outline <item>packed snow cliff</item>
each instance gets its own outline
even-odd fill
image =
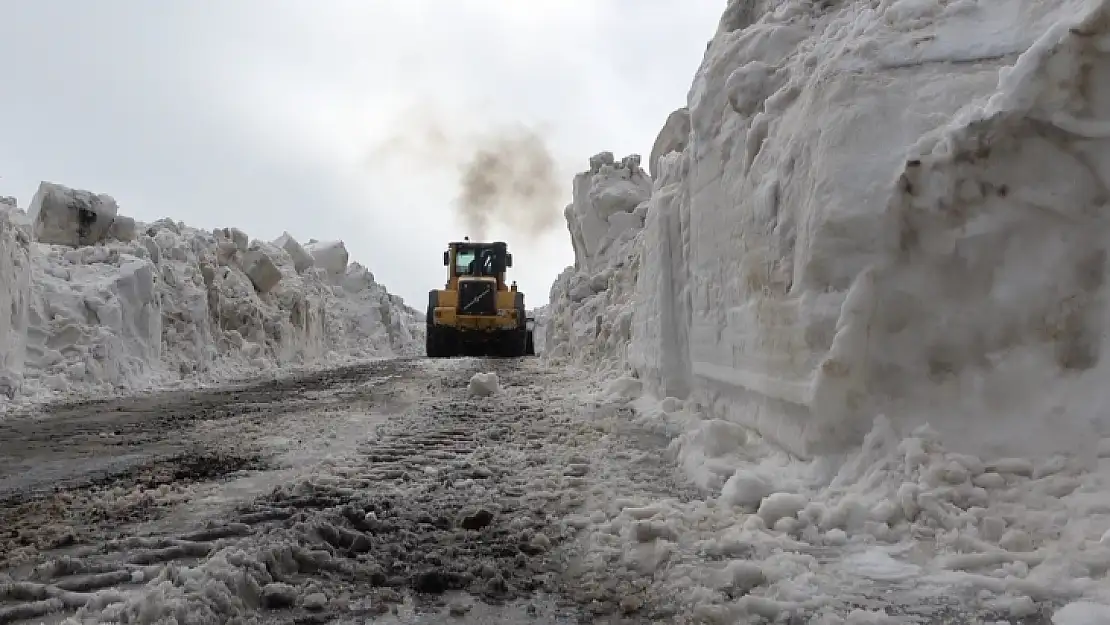
[[[650,522],[674,530],[651,546],[667,563],[655,578],[687,594],[690,609],[727,621],[742,614],[780,616],[897,579],[938,599],[966,601],[994,614],[1017,618],[1080,597],[1110,605],[1106,562],[1110,562],[1110,440],[1107,277],[1110,206],[1110,17],[1105,0],[853,0],[831,3],[730,0],[682,107],[667,118],[646,163],[601,152],[577,178],[566,218],[576,260],[553,284],[545,328],[547,361],[598,371],[602,397],[636,400],[642,424],[670,433],[675,461],[712,496],[703,503],[658,502]],[[737,556],[758,575],[740,600],[721,590],[706,556]],[[1110,607],[1076,603],[1057,613],[1057,621],[1089,609],[1110,620]],[[835,547],[841,555],[827,564],[812,555],[812,546]],[[598,542],[622,528],[598,527]]]
[[[167,219],[144,225],[119,214],[114,198],[43,182],[25,213],[8,197],[0,208],[0,398],[27,400],[59,395],[125,392],[172,384],[213,382],[291,366],[309,366],[361,358],[417,353],[422,345],[422,317],[379,284],[365,267],[348,261],[348,252],[341,241],[298,243],[288,232],[272,243],[253,240],[235,227],[201,231]]]
[[[573,202],[565,209],[577,263],[562,272],[553,284],[549,303],[545,310],[543,322],[536,327],[543,334],[544,356],[550,362],[575,364],[620,373],[627,359],[627,349],[633,313],[635,282],[640,262],[644,221],[652,191],[652,181],[640,165],[640,159],[636,154],[616,162],[612,153],[604,152],[591,158],[589,171],[578,174],[573,181]]]
[[[602,153],[574,181],[573,203],[565,211],[577,261],[552,286],[547,358],[632,374],[651,394],[694,400],[717,416],[752,427],[801,455],[857,444],[879,413],[909,427],[928,422],[949,440],[1002,453],[1070,449],[1110,422],[1101,415],[1102,344],[1110,313],[1104,306],[1110,164],[1107,33],[1101,2],[948,2],[885,0],[834,4],[730,2],[689,91],[689,103],[667,118],[643,173],[635,156],[620,162]]]

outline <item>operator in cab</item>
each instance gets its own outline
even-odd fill
[[[472,276],[495,275],[494,261],[496,253],[492,248],[480,251],[469,264],[467,273]]]

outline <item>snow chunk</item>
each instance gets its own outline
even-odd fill
[[[241,262],[244,271],[255,287],[261,294],[271,291],[280,281],[282,277],[281,273],[268,255],[260,250],[249,250],[244,254]]]
[[[793,493],[777,492],[769,495],[763,499],[759,506],[757,513],[768,527],[773,526],[781,519],[794,516],[805,507],[807,501],[805,496]]]
[[[241,253],[247,251],[249,247],[249,236],[243,231],[238,228],[224,228],[216,230],[218,235],[232,242],[236,250]]]
[[[772,483],[764,476],[753,471],[749,468],[739,468],[725,483],[722,488],[720,500],[729,505],[755,508],[763,502],[764,498],[772,494],[774,490]]]
[[[34,225],[34,239],[42,243],[74,246],[91,245],[103,240],[118,212],[117,203],[111,196],[73,189],[43,180],[32,199],[28,213]]]
[[[676,540],[678,536],[674,529],[667,523],[663,521],[651,520],[635,520],[631,526],[631,535],[634,541],[641,543],[650,542],[662,539],[672,541]]]
[[[302,605],[306,610],[315,611],[320,611],[327,607],[328,601],[327,596],[321,592],[313,592],[305,595],[302,601]]]
[[[295,271],[299,274],[305,272],[314,265],[314,259],[295,238],[286,231],[277,239],[272,243],[276,246],[284,250],[293,259]]]
[[[682,152],[689,142],[691,126],[689,108],[681,107],[670,114],[666,120],[655,141],[651,150],[648,163],[650,175],[654,180],[659,174],[659,162],[662,157],[672,152]]]
[[[476,373],[469,379],[468,390],[471,395],[478,396],[488,396],[499,392],[499,378],[495,371],[486,373]]]
[[[333,241],[317,241],[304,246],[305,251],[312,257],[315,266],[324,269],[328,276],[334,280],[338,280],[346,271],[349,259],[349,255],[344,243],[340,240]]]
[[[120,215],[116,215],[111,224],[108,231],[108,236],[119,241],[126,242],[132,241],[136,238],[137,232],[136,221],[130,217]]]
[[[351,263],[341,281],[341,286],[346,290],[350,292],[357,292],[365,290],[376,284],[373,273],[368,269],[362,265],[357,263]]]
[[[775,68],[759,60],[750,62],[736,70],[730,75],[726,82],[725,88],[731,108],[737,113],[743,116],[752,116],[772,92],[768,85]]]
[[[741,593],[748,593],[754,588],[763,584],[767,581],[762,566],[753,562],[742,560],[731,560],[721,572],[721,581],[720,586]]]

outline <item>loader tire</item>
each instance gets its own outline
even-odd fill
[[[518,357],[525,357],[528,353],[528,334],[527,330],[520,330],[514,333],[516,336],[515,345],[516,347],[514,356]]]
[[[449,340],[448,331],[450,330],[432,324],[428,324],[426,334],[426,356],[429,358],[448,358],[454,355],[452,352],[452,344]]]
[[[484,353],[486,357],[503,358],[511,356],[511,332],[501,332],[496,337],[492,337],[486,345]]]
[[[534,335],[532,330],[527,330],[526,333],[524,356],[534,356],[536,355],[534,343]]]
[[[431,358],[437,358],[441,357],[438,335],[434,325],[429,323],[426,327],[426,357]]]

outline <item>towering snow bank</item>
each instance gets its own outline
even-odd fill
[[[107,238],[95,245],[58,245],[29,240],[30,218],[14,208],[0,215],[0,335],[3,347],[0,375],[21,382],[23,398],[42,397],[66,392],[100,393],[185,382],[212,382],[292,365],[310,365],[361,358],[417,353],[423,339],[421,316],[375,281],[373,275],[358,263],[346,264],[346,248],[338,242],[316,247],[324,267],[311,267],[312,259],[288,233],[273,244],[254,240],[235,228],[202,231],[165,219],[149,224],[131,224],[126,228],[104,227]],[[64,197],[97,196],[52,185],[48,191]],[[27,224],[15,229],[13,219]]]
[[[809,15],[768,15],[743,30],[719,33],[691,89],[690,268],[693,306],[688,347],[699,396],[725,416],[740,420],[803,452],[859,439],[875,413],[886,412],[903,422],[926,418],[953,440],[975,447],[998,443],[1012,454],[1019,439],[1000,441],[1006,428],[1032,442],[1061,429],[1057,390],[1097,362],[1097,355],[1077,347],[1097,344],[1106,230],[1099,209],[1106,199],[1098,144],[1052,120],[1106,110],[1101,83],[1088,68],[1107,61],[1092,37],[1071,32],[1077,15],[1089,21],[1078,29],[1096,34],[1101,17],[1081,2],[953,4],[893,2],[876,12],[856,3],[814,21]],[[990,38],[966,36],[989,19],[1000,28]],[[817,42],[807,37],[812,26],[822,35]]]
[[[642,230],[652,183],[639,163],[640,158],[634,154],[616,162],[612,154],[605,152],[590,158],[590,170],[576,175],[573,186],[573,201],[565,211],[575,252],[575,265],[566,269],[552,285],[543,331],[544,356],[549,362],[584,366],[617,372],[622,369],[623,356],[629,341],[632,316],[632,291],[640,257],[639,234]]]
[[[614,387],[666,397],[638,402],[639,424],[672,434],[672,458],[716,498],[705,502],[636,502],[636,513],[602,522],[594,531],[599,546],[620,535],[625,547],[595,559],[611,576],[636,555],[651,553],[650,579],[685,598],[679,604],[721,623],[755,614],[774,621],[826,608],[843,615],[849,605],[917,603],[927,595],[999,617],[1026,617],[1047,604],[1079,599],[1110,605],[1106,579],[1110,471],[1107,402],[1107,202],[1110,197],[1110,2],[1055,0],[776,2],[731,1],[691,88],[687,107],[672,114],[651,151],[652,187],[644,224],[602,255],[584,243],[584,212],[602,213],[594,187],[621,183],[614,177],[580,174],[568,222],[577,262],[552,289],[548,357],[625,375]],[[626,344],[594,339],[588,322],[613,323],[612,311],[632,311]],[[672,528],[645,549],[634,522]],[[1056,614],[1059,622],[1095,606],[1078,602]],[[614,279],[592,285],[584,279],[608,272]],[[618,277],[614,269],[624,258],[637,261]],[[914,592],[901,600],[888,582]]]
[[[1107,424],[1100,409],[1106,311],[1106,263],[1110,90],[1103,71],[1110,63],[1104,3],[1092,0],[945,2],[888,1],[831,4],[730,2],[688,94],[689,135],[681,140],[686,113],[677,110],[659,136],[650,166],[657,172],[643,227],[620,252],[638,261],[635,295],[604,292],[586,278],[611,272],[597,224],[608,214],[596,188],[607,175],[595,171],[578,176],[568,222],[578,261],[552,290],[553,323],[549,352],[569,361],[602,349],[605,358],[624,359],[651,392],[694,400],[718,417],[750,426],[798,453],[807,454],[858,443],[875,414],[886,413],[901,427],[929,421],[952,446],[1002,454],[1068,449]],[[589,321],[607,312],[633,310],[630,349],[588,337]]]

